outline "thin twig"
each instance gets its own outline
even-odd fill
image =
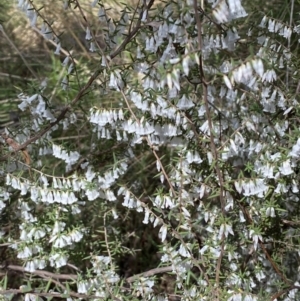
[[[107,230],[106,221],[107,212],[106,211],[103,217],[104,234],[106,247],[110,261],[111,270],[113,270],[112,257],[109,245],[108,238]]]
[[[149,138],[145,136],[145,139],[150,147],[153,153],[161,168],[162,172],[168,183],[171,191],[172,191],[174,198],[176,195],[176,193],[172,184],[169,178],[161,161],[156,151]],[[133,117],[138,124],[140,124],[140,120],[137,118],[135,114],[131,108],[128,100],[123,90],[121,88],[120,91],[123,97],[130,112]]]
[[[54,122],[52,122],[34,136],[26,141],[21,145],[19,147],[16,151],[24,149],[30,144],[35,141],[39,139],[62,120],[63,120],[65,116],[74,106],[81,98],[85,92],[89,89],[92,84],[101,72],[101,68],[98,68],[93,74],[88,81],[78,93],[72,101],[62,110],[60,114]]]
[[[56,280],[51,277],[49,277],[43,274],[38,275],[45,280],[50,281],[62,289],[63,289],[66,293],[67,289],[63,284]]]
[[[37,270],[30,272],[25,270],[25,268],[21,266],[13,265],[10,265],[1,267],[2,268],[9,270],[19,271],[23,273],[23,272],[32,273],[30,274],[41,276],[41,275],[56,279],[65,280],[75,280],[79,277],[77,275],[73,274],[58,274],[46,271]]]
[[[266,249],[262,241],[260,240],[259,239],[259,244],[265,255],[268,260],[275,271],[279,276],[287,285],[291,285],[291,283],[286,277],[280,270],[276,263],[275,263]],[[241,209],[248,223],[249,224],[253,224],[253,221],[247,209],[239,202],[238,201],[239,206]]]
[[[35,296],[46,297],[53,297],[57,298],[66,299],[67,297],[65,296],[68,296],[82,299],[86,299],[103,300],[103,297],[98,297],[94,295],[86,295],[72,292],[62,293],[57,292],[47,293],[41,293],[33,291],[27,291],[25,292],[21,290],[23,289],[9,289],[5,290],[0,290],[0,295],[9,294],[30,294]]]
[[[289,24],[290,30],[292,27],[293,16],[294,10],[294,0],[292,0],[291,3],[290,19]],[[287,63],[286,76],[286,86],[288,86],[289,82],[289,70],[288,65]],[[291,37],[289,37],[288,40],[288,49],[290,52],[291,41]]]
[[[150,270],[133,276],[126,278],[126,282],[131,283],[143,277],[150,277],[159,274],[171,272],[173,271],[173,267],[171,266],[166,266],[168,267],[155,268]]]
[[[118,54],[124,50],[126,46],[136,34],[141,27],[141,22],[144,11],[143,9],[140,14],[136,25],[132,31],[128,33],[127,37],[124,40],[121,44],[110,56],[111,59],[118,55]],[[147,10],[149,11],[152,6],[153,5],[155,0],[150,0],[145,10]]]
[[[199,72],[202,82],[203,96],[206,113],[209,128],[210,132],[210,142],[212,153],[214,160],[215,168],[219,182],[220,191],[219,196],[221,208],[224,217],[226,213],[225,211],[224,188],[223,177],[222,172],[218,165],[218,152],[215,144],[214,137],[213,127],[208,100],[208,89],[207,91],[208,86],[207,82],[205,78],[203,64],[202,53],[200,53],[199,56],[200,63],[199,68]],[[220,280],[221,266],[224,253],[225,236],[223,232],[221,239],[221,249],[219,257],[217,261],[215,281],[217,289],[216,295],[217,301],[220,298],[218,289],[220,285]],[[197,0],[194,0],[195,19],[197,27],[198,35],[198,48],[200,52],[203,50],[202,33],[202,25],[198,11]]]
[[[131,21],[129,26],[129,30],[128,30],[130,34],[132,26],[134,19],[134,17],[137,11],[141,0],[139,0],[137,4],[133,13]]]
[[[101,54],[104,58],[106,60],[106,64],[108,67],[108,63],[103,51],[98,42],[90,25],[86,18],[84,13],[79,2],[80,1],[75,0],[76,4],[76,8],[77,6],[82,17],[86,24],[86,25],[90,32],[94,42],[97,46]]]
[[[24,77],[10,74],[6,73],[4,73],[0,72],[0,76],[11,78],[18,79],[24,81],[22,80],[27,81],[29,81],[29,79],[25,79]]]
[[[291,285],[291,286],[284,290],[278,292],[271,297],[271,301],[277,300],[278,298],[284,294],[285,294],[294,289],[298,289],[298,291],[300,287],[295,285]]]
[[[11,40],[8,36],[4,30],[3,26],[0,23],[0,30],[6,39],[12,47],[18,54],[24,63],[25,65],[33,76],[37,79],[38,79],[38,75],[35,72],[30,66],[22,54],[16,46]]]

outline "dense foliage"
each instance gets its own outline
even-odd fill
[[[263,300],[299,300],[299,227],[300,223],[299,184],[300,169],[298,43],[300,27],[295,20],[295,4],[293,0],[280,11],[263,12],[256,1],[224,0],[184,0],[164,1],[150,0],[122,3],[98,0],[88,4],[82,0],[54,1],[64,18],[73,17],[73,23],[61,24],[59,15],[51,10],[50,1],[19,0],[16,6],[30,25],[29,34],[32,45],[41,38],[51,51],[43,59],[53,62],[53,68],[45,69],[39,57],[34,67],[20,51],[26,71],[26,83],[18,95],[18,122],[6,127],[1,136],[0,234],[1,294],[4,301],[16,296],[30,300],[45,298],[75,300],[210,300],[246,301]],[[4,22],[1,28],[2,36],[8,38]],[[71,36],[68,26],[76,27]],[[70,37],[79,41],[75,46]]]

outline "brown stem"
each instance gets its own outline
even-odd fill
[[[173,270],[172,266],[168,266],[168,267],[155,268],[150,270],[133,276],[126,278],[126,282],[130,283],[135,281],[136,280],[140,279],[142,277],[148,277],[163,273],[172,272]]]
[[[214,159],[215,165],[215,169],[219,181],[220,189],[220,194],[219,196],[221,208],[223,216],[226,214],[225,209],[224,188],[223,175],[221,170],[218,165],[218,152],[214,141],[214,137],[212,119],[210,113],[208,98],[208,89],[207,91],[208,84],[205,77],[203,66],[202,54],[200,52],[199,59],[200,63],[199,68],[199,72],[202,83],[203,95],[204,102],[208,124],[210,132],[210,142],[212,153]],[[222,260],[224,253],[225,237],[224,232],[221,239],[221,250],[220,255],[217,262],[216,271],[216,275],[215,280],[217,289],[216,296],[217,300],[219,300],[219,295],[218,293],[220,278]],[[194,0],[195,19],[197,27],[198,35],[198,50],[202,52],[202,25],[198,11],[197,0]]]
[[[90,87],[95,80],[98,76],[100,74],[101,70],[99,67],[93,74],[88,81],[71,102],[71,103],[64,108],[61,112],[60,114],[54,122],[52,122],[34,136],[30,138],[17,148],[16,151],[24,149],[30,144],[34,142],[40,138],[63,119],[68,111],[77,103]]]
[[[34,136],[30,138],[17,148],[16,151],[23,150],[30,144],[41,138],[45,134],[62,120],[63,120],[68,111],[70,111],[72,107],[76,104],[87,91],[98,76],[101,72],[101,70],[98,66],[98,68],[93,74],[88,81],[80,90],[73,100],[72,100],[70,104],[65,107],[57,118],[56,121],[52,122]],[[143,14],[143,9],[140,14],[136,26],[132,30],[127,36],[122,43],[114,52],[110,54],[110,58],[112,59],[118,55],[126,46],[132,39],[136,34],[141,27],[141,22]],[[145,9],[149,10],[152,6],[155,0],[151,0],[148,4]]]

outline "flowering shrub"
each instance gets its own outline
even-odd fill
[[[116,4],[100,0],[89,4],[98,20],[88,18],[85,1],[75,0],[56,2],[67,11],[72,11],[80,20],[93,62],[80,61],[76,52],[64,47],[64,36],[43,11],[48,9],[31,0],[19,0],[17,6],[27,18],[33,30],[54,46],[53,53],[62,62],[60,79],[54,88],[38,77],[33,80],[39,84],[34,94],[24,90],[19,96],[19,109],[27,114],[20,127],[5,128],[2,141],[2,184],[0,188],[1,244],[6,249],[1,267],[6,274],[1,284],[1,294],[7,299],[16,294],[22,294],[26,300],[38,300],[42,297],[63,298],[70,300],[245,300],[298,300],[300,286],[298,282],[299,254],[298,240],[299,234],[299,172],[300,142],[298,126],[298,62],[294,45],[300,33],[299,25],[261,14],[260,19],[252,14],[253,7],[238,0],[201,1],[193,0],[167,2],[148,0],[131,3]],[[19,273],[18,286],[8,283],[12,272]],[[96,28],[101,27],[100,35]]]

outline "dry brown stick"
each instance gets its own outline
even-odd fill
[[[78,276],[75,274],[59,274],[46,271],[38,270],[34,270],[36,271],[28,272],[29,273],[39,276],[44,277],[51,278],[59,280],[77,280]],[[155,268],[145,272],[126,278],[126,282],[130,283],[141,277],[148,277],[163,273],[172,272],[173,270],[172,266],[166,266],[168,267]],[[9,265],[2,267],[8,270],[18,271],[23,272],[27,272],[24,267],[15,265]]]
[[[276,293],[271,297],[271,301],[277,300],[278,298],[284,294],[289,292],[290,291],[294,289],[299,289],[300,287],[295,285],[293,285],[284,290],[280,291]]]
[[[29,272],[27,273],[31,273],[31,274],[40,276],[42,275],[48,277],[55,278],[53,279],[68,280],[75,280],[79,277],[77,275],[73,274],[58,274],[46,271],[38,270],[34,270],[36,271]],[[23,272],[27,272],[24,267],[16,265],[10,265],[2,267],[8,270],[18,271]]]
[[[46,276],[42,274],[38,276],[40,276],[40,277],[48,281],[50,281],[55,284],[59,287],[65,291],[67,291],[67,288],[61,283],[57,280],[56,280],[51,277]]]
[[[46,271],[36,270],[29,273],[39,276],[49,281],[49,279],[61,287],[65,287],[57,280],[77,280],[78,276],[74,274],[58,274]],[[155,268],[145,272],[126,278],[125,280],[127,283],[131,283],[143,277],[150,277],[159,274],[171,272],[173,271],[173,266],[166,266],[168,267]],[[54,296],[60,298],[66,298],[61,295],[53,293],[46,293],[28,292],[24,292],[19,289],[10,289],[8,290],[0,290],[0,294],[16,293],[31,293],[40,296]],[[0,266],[0,268],[4,268],[8,270],[11,270],[23,272],[27,272],[25,268],[20,266],[14,265],[8,265],[3,267]],[[72,297],[89,299],[87,298],[95,298],[95,295],[85,295],[73,292],[66,293]],[[114,300],[119,301],[119,299],[114,296]]]
[[[164,273],[171,272],[173,271],[173,267],[171,266],[166,266],[168,267],[155,268],[150,270],[133,276],[126,278],[126,282],[131,283],[138,279],[143,277],[147,277],[154,276],[154,275]]]
[[[66,299],[67,297],[65,296],[69,296],[77,298],[86,299],[103,300],[103,297],[98,297],[94,295],[86,295],[72,292],[66,293],[55,293],[57,292],[49,293],[40,293],[33,291],[25,292],[21,290],[23,289],[8,289],[6,290],[0,290],[0,295],[9,294],[31,294],[36,296],[45,297],[52,297]]]

